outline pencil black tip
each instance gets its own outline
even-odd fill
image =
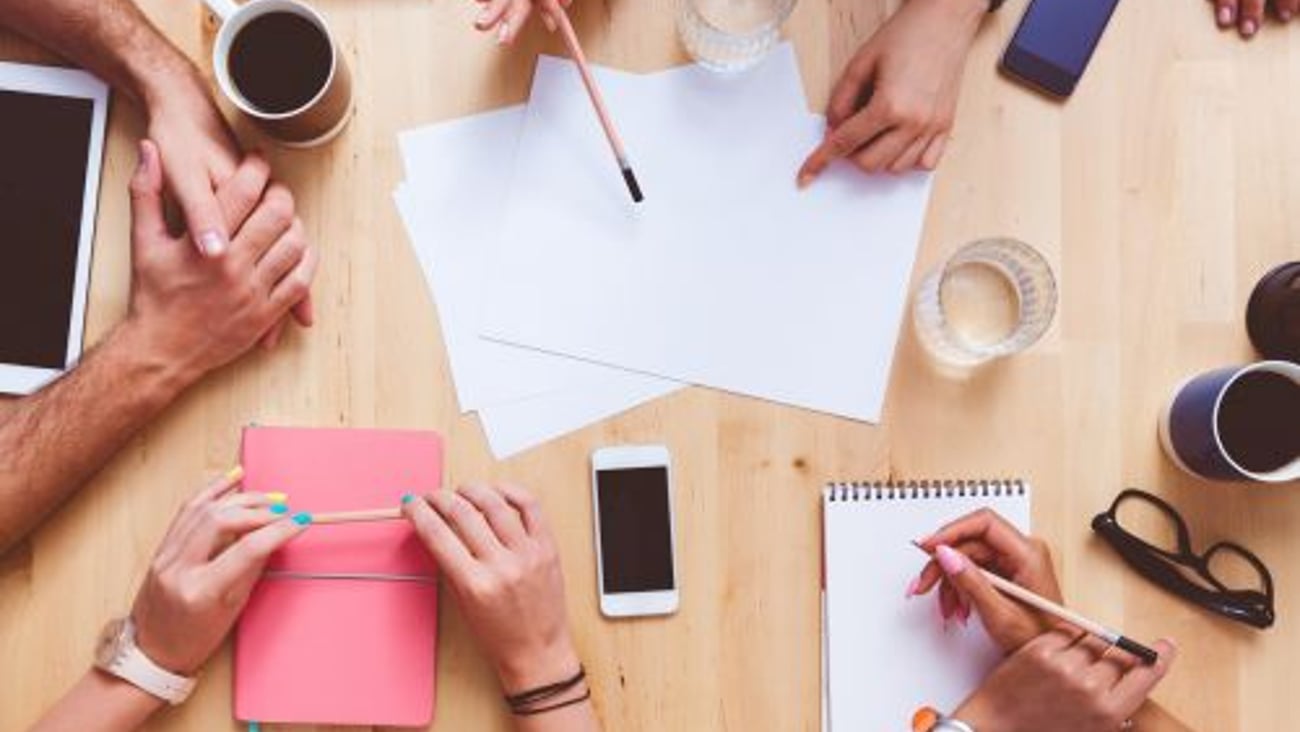
[[[644,196],[638,181],[633,171],[630,166],[622,167],[622,175],[632,198],[635,203],[640,203],[644,201]]]
[[[1153,650],[1141,644],[1126,637],[1121,636],[1116,642],[1117,646],[1133,655],[1146,665],[1154,665],[1158,660],[1158,654]]]

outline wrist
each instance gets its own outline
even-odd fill
[[[116,700],[116,706],[132,708],[147,716],[167,706],[166,702],[123,679],[114,676],[100,669],[92,667],[87,673],[87,681],[98,693]]]
[[[978,732],[1002,732],[1003,726],[994,713],[994,709],[990,705],[986,704],[976,695],[961,704],[952,714],[952,717],[963,722]]]
[[[913,2],[924,2],[929,4],[932,8],[950,21],[951,27],[959,28],[969,34],[973,38],[990,10],[989,0],[909,0]]]
[[[159,116],[161,111],[179,104],[187,106],[208,105],[210,97],[198,69],[187,59],[177,54],[156,64],[150,64],[139,70],[132,70],[138,97],[151,120]]]
[[[507,696],[514,695],[543,686],[556,683],[573,676],[579,669],[581,664],[576,652],[569,641],[563,640],[543,649],[507,659],[497,665],[497,674],[503,690]]]
[[[122,383],[129,384],[136,393],[160,407],[171,402],[182,392],[205,375],[202,366],[192,362],[188,354],[171,353],[159,343],[148,327],[133,316],[129,317],[111,332],[103,346],[104,356],[113,360],[115,372],[119,373]]]

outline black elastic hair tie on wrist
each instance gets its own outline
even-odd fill
[[[533,705],[553,699],[575,688],[586,679],[585,668],[580,664],[578,672],[573,676],[562,681],[526,690],[514,695],[506,695],[505,700],[514,714],[533,714],[560,708],[576,702],[578,700],[571,700],[556,706],[542,709],[527,709]],[[589,689],[584,699],[590,696]]]
[[[579,704],[590,699],[591,695],[590,689],[587,689],[581,696],[552,705],[543,707],[527,709],[512,709],[512,713],[517,716],[530,716],[537,715],[565,708]]]

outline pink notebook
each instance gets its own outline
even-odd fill
[[[433,562],[406,521],[314,526],[272,557],[237,626],[234,647],[234,716],[243,721],[428,727],[434,710],[437,592]],[[443,452],[441,438],[435,433],[410,431],[276,428],[250,427],[243,434],[244,491],[287,493],[292,511],[325,512],[397,506],[403,493],[426,494],[441,485]]]

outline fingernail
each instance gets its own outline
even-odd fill
[[[306,512],[299,512],[292,517],[292,520],[297,524],[301,526],[306,526],[311,524],[313,519],[311,514]]]
[[[242,466],[237,465],[228,471],[225,476],[227,480],[234,482],[242,480],[244,473]]]
[[[1279,17],[1282,22],[1288,22],[1293,18],[1291,11],[1287,10],[1283,10],[1279,12]]]
[[[248,727],[248,732],[261,732],[261,727],[259,722],[255,721],[250,721]]]
[[[963,628],[967,626],[968,624],[971,613],[971,606],[963,602],[958,609],[957,618]]]
[[[137,172],[142,172],[146,166],[147,155],[146,146],[144,140],[141,140],[138,145],[138,159]]]
[[[1231,7],[1225,5],[1218,8],[1218,21],[1221,26],[1225,26],[1231,23],[1233,19],[1233,15]]]
[[[491,17],[491,13],[490,9],[486,8],[477,16],[475,23],[481,25],[488,23]]]
[[[207,231],[200,235],[199,244],[203,252],[208,256],[212,257],[219,256],[224,252],[226,245],[223,237],[217,231]]]
[[[498,44],[505,44],[509,41],[510,33],[510,24],[506,21],[502,21],[498,29],[497,40]]]
[[[401,496],[401,503],[404,505],[410,503],[414,498],[414,494],[406,493]]]
[[[287,494],[283,492],[272,492],[265,494],[267,499],[274,503],[282,504],[287,502]]]
[[[950,576],[960,575],[966,568],[967,564],[965,557],[959,552],[946,545],[940,545],[936,550],[936,557],[941,567],[946,574]]]
[[[276,515],[285,515],[288,511],[288,506],[283,503],[274,503],[269,508],[270,512]],[[296,516],[294,520],[298,520]]]
[[[909,599],[917,595],[920,582],[919,577],[911,580],[906,589],[905,595],[905,599]]]
[[[804,172],[799,175],[797,181],[797,187],[802,190],[808,187],[812,183],[816,176],[810,172]]]
[[[1254,35],[1257,30],[1257,25],[1255,21],[1251,20],[1245,20],[1240,28],[1243,35],[1249,37]]]

